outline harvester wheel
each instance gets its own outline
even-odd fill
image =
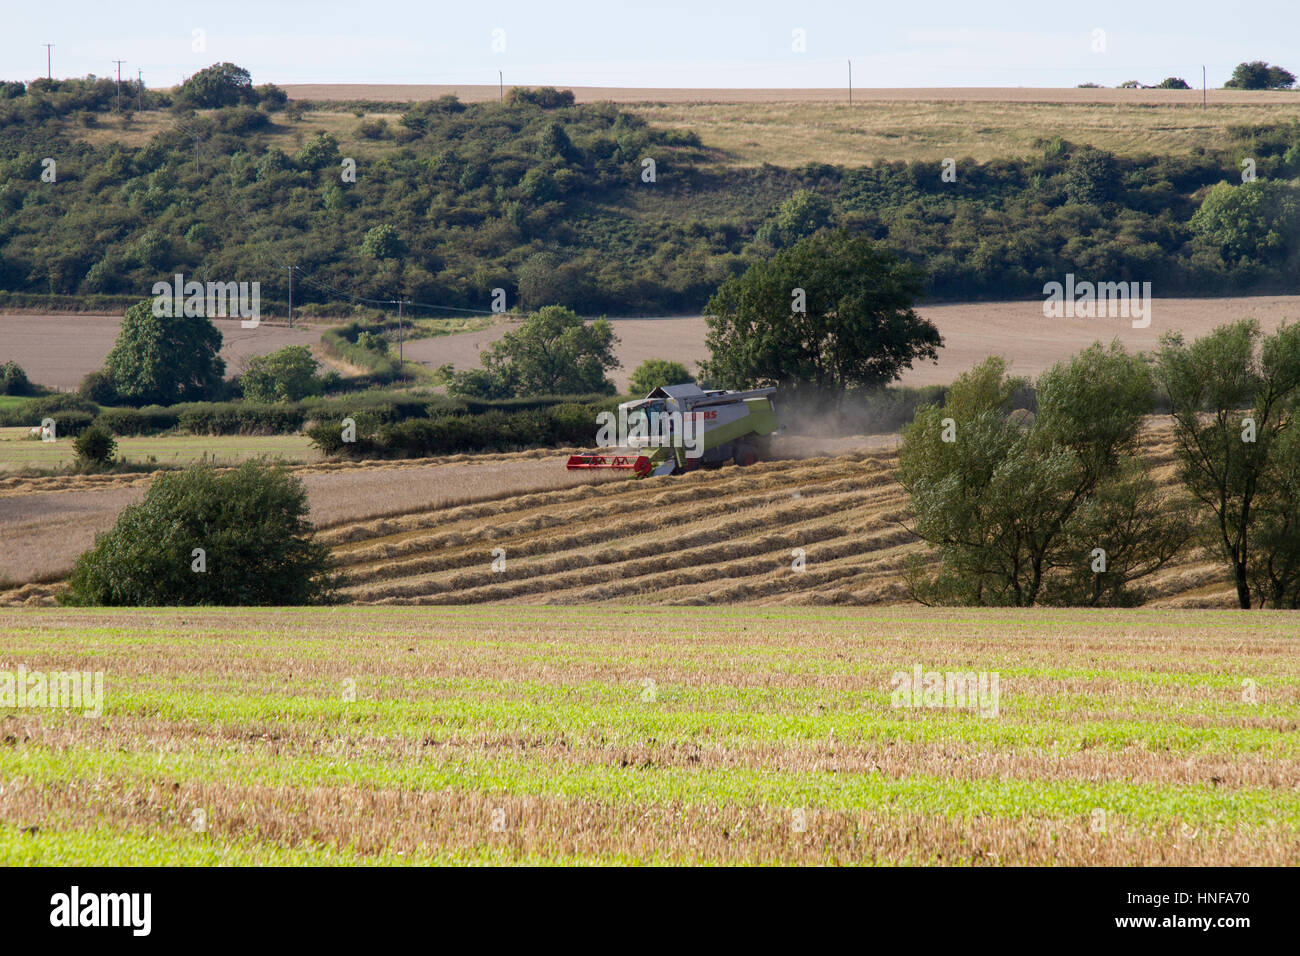
[[[734,461],[737,466],[746,467],[754,464],[758,459],[758,455],[756,450],[752,445],[744,444],[739,444],[736,448],[734,456]]]

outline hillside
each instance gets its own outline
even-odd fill
[[[612,103],[569,104],[562,94],[520,92],[507,104],[431,100],[381,116],[374,102],[332,112],[244,105],[194,111],[164,109],[166,95],[152,91],[141,112],[113,116],[111,82],[44,81],[0,103],[0,216],[0,307],[125,305],[174,272],[261,283],[264,312],[284,314],[290,264],[297,266],[296,302],[341,310],[364,298],[383,305],[402,294],[413,317],[487,311],[495,288],[524,310],[558,302],[584,314],[640,315],[697,313],[722,281],[817,229],[838,226],[875,238],[926,269],[932,301],[1038,297],[1044,284],[1072,271],[1117,281],[1150,281],[1161,296],[1300,292],[1294,179],[1300,175],[1300,130],[1285,99],[1215,107],[989,103],[1004,115],[982,119],[965,104],[894,103],[832,104],[713,105],[639,113]],[[59,157],[57,181],[42,182],[42,157]],[[1259,208],[1260,228],[1241,230],[1242,207]],[[1259,182],[1241,183],[1241,157],[1253,159]],[[1213,215],[1195,219],[1211,189],[1218,189]],[[808,130],[822,143],[810,154],[797,142]],[[956,179],[941,178],[939,161],[954,158]],[[355,183],[339,172],[347,158],[356,163]],[[837,164],[807,161],[824,148]],[[891,118],[875,117],[875,108],[905,110]],[[1035,110],[1068,110],[1051,121]]]

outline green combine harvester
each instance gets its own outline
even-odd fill
[[[626,439],[617,447],[641,450],[641,454],[617,455],[598,453],[570,456],[567,469],[622,469],[632,471],[636,477],[667,475],[732,461],[741,467],[750,465],[768,455],[768,437],[779,429],[776,414],[770,397],[777,389],[769,387],[745,391],[705,390],[692,383],[659,387],[643,399],[620,404],[618,420]]]

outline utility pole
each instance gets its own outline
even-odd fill
[[[499,71],[499,102],[503,102],[503,71]]]
[[[126,61],[122,60],[113,60],[117,65],[117,105],[116,109],[120,114],[121,70],[121,64]]]
[[[399,369],[404,361],[404,350],[403,352],[404,342],[402,316],[402,310],[403,300],[399,299],[397,303],[399,307],[398,311],[399,333]]]
[[[289,326],[292,330],[293,324],[292,301],[292,294],[293,288],[292,281],[294,265],[287,266],[289,274],[288,310],[288,318]]]
[[[1206,91],[1207,87],[1206,80],[1206,68],[1203,64],[1203,111],[1206,107],[1206,98],[1207,96]]]
[[[52,48],[55,44],[49,43],[44,44],[47,48],[47,79],[52,80]]]
[[[852,103],[852,62],[850,58],[848,61],[848,100],[850,106]]]
[[[142,69],[138,69],[138,112],[143,112],[143,92]]]

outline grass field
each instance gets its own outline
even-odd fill
[[[1002,159],[1041,153],[1040,140],[1057,136],[1124,154],[1189,153],[1210,143],[1224,143],[1229,125],[1287,123],[1300,115],[1300,92],[1211,90],[1203,110],[1200,91],[1085,89],[1040,90],[1011,89],[857,90],[850,106],[843,90],[629,90],[576,88],[579,102],[614,100],[655,125],[692,130],[734,166],[752,166],[767,162],[787,168],[815,162],[861,166],[881,160]],[[294,120],[277,112],[273,126],[262,134],[270,144],[293,154],[309,137],[328,131],[338,139],[345,155],[381,156],[400,148],[392,139],[371,140],[359,136],[358,126],[381,116],[393,125],[398,114],[373,112],[357,118],[349,109],[323,107]],[[497,100],[497,87],[289,86],[294,98],[322,100],[422,100],[453,92],[466,101]],[[176,123],[170,113],[140,113],[128,124],[108,118],[92,129],[62,121],[70,134],[99,146],[118,141],[138,148]]]
[[[1287,123],[1300,115],[1300,95],[1283,101],[1211,106],[1203,111],[1199,105],[1152,105],[1145,103],[946,101],[886,100],[856,103],[663,103],[639,105],[630,109],[656,126],[695,131],[704,145],[721,150],[726,161],[735,166],[755,166],[765,163],[788,167],[814,162],[851,166],[873,165],[879,160],[940,162],[944,157],[985,161],[1042,155],[1043,142],[1057,136],[1077,144],[1087,144],[1122,155],[1188,154],[1209,144],[1224,145],[1229,125]]]
[[[527,608],[438,609],[0,611],[0,669],[103,671],[104,707],[98,718],[65,709],[0,708],[0,864],[571,862],[1110,864],[1300,864],[1300,663],[1291,616],[1268,612],[961,611],[803,609]],[[996,716],[965,708],[893,706],[893,673],[927,671],[985,672],[998,677]]]
[[[291,462],[316,461],[320,454],[304,435],[247,436],[211,436],[175,435],[166,436],[117,437],[117,455],[134,464],[185,465],[206,459],[221,464],[229,464],[260,456],[279,457]],[[28,469],[54,469],[72,465],[77,459],[72,438],[62,437],[52,443],[29,439],[27,427],[0,427],[0,474]]]

